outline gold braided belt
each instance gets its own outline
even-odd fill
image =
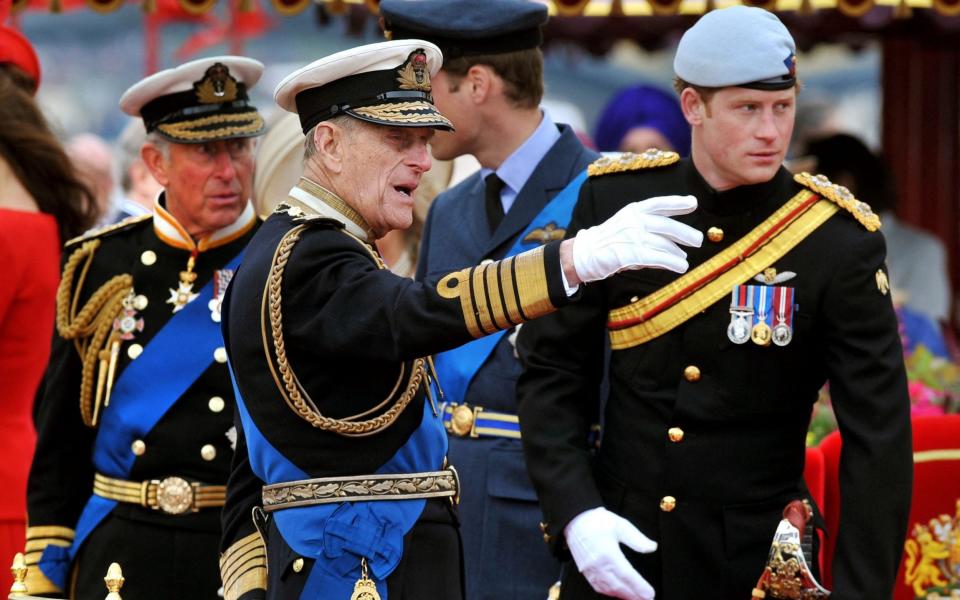
[[[406,500],[448,497],[457,503],[460,488],[458,475],[452,465],[443,470],[431,472],[316,478],[263,486],[262,495],[263,509],[267,512],[302,506],[355,501]]]
[[[218,508],[224,506],[226,495],[226,485],[207,485],[188,481],[182,478],[173,476],[160,480],[152,480],[137,482],[114,479],[96,472],[94,480],[94,494],[104,498],[120,502],[134,504],[160,511],[172,515],[178,515],[196,512],[205,508]]]

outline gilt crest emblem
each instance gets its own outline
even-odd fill
[[[194,83],[194,87],[198,102],[205,104],[231,102],[237,98],[238,86],[236,79],[230,75],[229,68],[218,62],[206,70],[203,78],[199,81]]]
[[[950,600],[960,595],[960,501],[958,499],[954,515],[945,514],[930,520],[928,524],[917,523],[912,530],[911,536],[905,543],[904,583],[911,587],[916,597],[925,600]]]
[[[430,73],[425,52],[421,49],[417,49],[409,55],[405,62],[398,70],[397,82],[401,90],[413,90],[427,92],[431,91]]]

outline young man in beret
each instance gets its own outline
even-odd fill
[[[603,278],[618,270],[655,266],[683,271],[683,252],[676,244],[699,244],[701,234],[664,216],[692,211],[692,200],[675,196],[631,204],[615,219],[575,242],[558,240],[498,262],[466,267],[419,282],[390,273],[372,244],[385,233],[411,225],[414,192],[431,161],[427,147],[437,130],[451,130],[451,123],[433,106],[431,90],[443,57],[434,44],[413,38],[363,46],[325,57],[287,76],[274,93],[280,107],[298,114],[306,139],[304,175],[255,236],[225,299],[225,338],[239,394],[240,438],[224,514],[223,573],[226,600],[318,598],[462,599],[461,557],[454,501],[461,487],[446,460],[447,444],[430,355],[550,312],[567,302],[581,281]],[[267,569],[251,560],[266,553]]]
[[[486,3],[469,0],[384,0],[380,7],[386,32],[393,39],[416,37],[435,42],[444,53],[444,64],[433,84],[437,106],[452,122],[457,131],[437,133],[431,142],[432,155],[443,160],[470,153],[482,164],[479,172],[437,196],[426,219],[417,274],[419,280],[486,260],[498,260],[562,237],[576,198],[576,187],[561,193],[599,155],[584,147],[568,124],[556,124],[540,105],[544,91],[541,29],[548,19],[546,5],[525,0],[494,0]],[[464,548],[467,595],[471,600],[543,597],[559,577],[559,566],[542,544],[541,513],[525,467],[518,424],[515,385],[521,368],[514,349],[514,329],[438,355],[435,362],[445,394],[444,415],[450,438],[450,459],[458,467],[463,487],[459,509]]]
[[[691,271],[681,278],[665,272],[625,273],[585,288],[581,302],[522,329],[517,346],[527,367],[518,387],[525,450],[556,552],[575,562],[562,583],[561,599],[608,597],[630,599],[748,598],[762,573],[785,506],[793,500],[810,500],[803,478],[806,430],[819,390],[828,380],[844,443],[839,474],[843,500],[833,572],[834,600],[874,600],[890,598],[906,530],[912,467],[909,407],[901,349],[884,266],[885,250],[877,216],[848,192],[821,177],[789,174],[781,165],[793,130],[797,88],[794,39],[774,14],[757,8],[739,7],[711,11],[682,36],[674,63],[682,109],[692,128],[692,157],[640,155],[595,163],[581,194],[568,235],[609,217],[634,195],[688,193],[698,197],[699,209],[681,220],[707,233],[709,243],[690,253]],[[594,461],[583,443],[602,374],[605,337],[612,348],[602,444]],[[809,587],[803,598],[823,598],[813,583],[818,557],[805,557]],[[776,597],[775,592],[760,590],[753,597]]]
[[[57,333],[37,409],[38,442],[28,485],[27,582],[29,594],[93,598],[104,596],[104,575],[112,562],[120,563],[127,581],[123,595],[144,600],[178,598],[204,600],[215,597],[220,586],[217,561],[220,532],[219,515],[231,462],[233,395],[220,328],[219,302],[257,222],[250,200],[253,169],[253,140],[263,129],[262,117],[248,101],[247,92],[259,79],[264,65],[247,57],[223,56],[193,61],[149,76],[127,90],[119,102],[122,111],[142,119],[148,136],[140,155],[163,189],[150,214],[126,220],[67,242],[57,305]]]

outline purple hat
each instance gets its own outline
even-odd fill
[[[623,139],[630,130],[639,127],[650,127],[661,133],[681,156],[689,155],[691,141],[690,128],[682,113],[678,100],[675,95],[651,86],[640,85],[626,88],[617,93],[607,105],[599,118],[594,138],[599,151],[617,151]]]

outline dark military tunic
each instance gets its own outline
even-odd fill
[[[212,508],[176,515],[121,501],[86,539],[74,561],[68,583],[79,599],[105,596],[103,578],[111,561],[120,563],[126,579],[123,595],[142,600],[180,598],[214,599],[220,586],[217,559],[219,535],[219,508]],[[91,459],[98,430],[82,423],[79,405],[82,363],[74,342],[55,335],[50,363],[40,392],[36,412],[38,441],[29,479],[27,561],[30,566],[28,585],[31,594],[46,595],[56,591],[36,566],[47,544],[67,546],[72,539],[81,512],[92,493],[95,468]],[[226,485],[232,453],[232,419],[234,398],[224,351],[219,350],[210,365],[148,433],[124,451],[137,454],[128,478],[132,483],[174,477],[210,485]],[[190,252],[160,240],[150,216],[68,243],[64,255],[68,257],[91,238],[100,240],[81,288],[76,291],[79,309],[108,279],[121,274],[131,274],[135,294],[144,296],[148,304],[136,315],[143,320],[142,331],[134,331],[134,339],[121,342],[115,381],[173,315],[173,306],[166,302],[180,281],[179,273],[185,270]],[[251,210],[242,217],[250,220],[233,239],[197,254],[194,272],[198,275],[192,290],[198,291],[243,248],[254,232],[255,218]],[[179,374],[161,369],[154,374],[158,378],[175,378]]]
[[[305,224],[284,268],[281,290],[283,344],[293,372],[322,415],[340,420],[357,414],[371,420],[383,414],[407,388],[415,360],[510,325],[504,307],[518,322],[553,310],[568,300],[560,272],[559,241],[517,259],[466,269],[451,277],[418,283],[380,268],[353,212],[353,219],[330,210],[318,196],[343,208],[342,201],[304,179],[300,183],[315,196],[305,208],[311,217],[304,221],[299,203],[292,211],[284,204],[265,222],[248,249],[242,266],[230,287],[225,304],[225,336],[238,387],[253,422],[275,451],[313,478],[371,474],[390,459],[419,426],[424,417],[424,385],[417,386],[413,400],[392,424],[359,438],[312,426],[285,403],[268,360],[275,360],[276,347],[263,298],[274,257],[284,236],[297,226]],[[453,512],[447,500],[429,500],[417,525],[404,537],[403,560],[386,581],[391,599],[461,598],[460,553]],[[239,448],[223,518],[227,600],[264,597],[264,591],[236,581],[243,571],[237,550],[252,533],[251,508],[259,504],[262,484]],[[266,524],[269,598],[299,598],[315,561],[294,553],[271,520]],[[318,218],[312,207],[320,206],[329,218]],[[455,293],[454,278],[462,283]]]
[[[517,344],[527,368],[518,385],[521,426],[531,476],[538,491],[554,549],[563,554],[563,529],[579,512],[602,505],[628,519],[660,546],[654,554],[640,556],[627,550],[628,559],[657,590],[657,599],[748,598],[761,572],[783,508],[790,499],[809,497],[803,481],[806,430],[819,389],[828,381],[844,442],[840,478],[843,500],[832,597],[838,600],[889,598],[903,545],[911,480],[911,443],[908,396],[896,320],[889,296],[878,284],[886,256],[882,234],[869,232],[842,209],[771,266],[781,273],[794,272],[795,278],[776,284],[795,287],[794,340],[787,346],[736,345],[728,339],[729,295],[674,329],[643,344],[613,352],[609,365],[610,395],[604,413],[602,446],[592,462],[583,443],[603,370],[603,345],[608,312],[652,293],[679,276],[666,271],[648,270],[626,273],[586,286],[581,302],[522,328]],[[715,193],[702,179],[689,160],[666,167],[594,177],[585,184],[568,235],[606,219],[631,200],[667,194],[693,194],[700,201],[697,212],[677,219],[705,232],[712,226],[723,230],[723,239],[688,251],[691,270],[749,232],[803,189],[784,168],[769,182]],[[598,597],[571,564],[563,584],[562,598]]]

